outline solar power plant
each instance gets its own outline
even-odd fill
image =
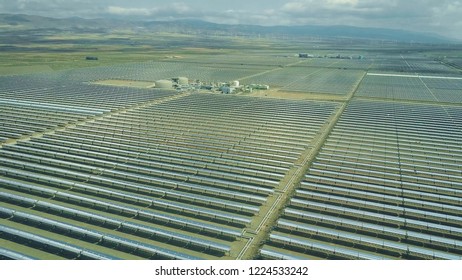
[[[462,259],[462,145],[462,131],[460,125],[461,107],[355,100],[350,103],[323,146],[271,234],[267,243],[261,250],[262,257],[284,259],[300,258],[355,259]]]
[[[262,55],[210,55],[201,57],[163,58],[158,61],[59,71],[43,74],[0,76],[0,259],[378,259],[462,259],[462,79],[452,68],[421,57],[393,56],[362,60],[320,58],[308,59],[281,56],[274,53],[269,60]],[[243,84],[268,84],[281,94],[278,98],[258,97],[249,93],[225,94],[101,85],[92,83],[103,79],[151,81],[180,76],[209,81],[239,81]],[[283,97],[285,92],[296,92],[317,98],[298,100]],[[329,101],[333,95],[340,96],[339,101]]]
[[[285,85],[282,89],[289,91],[295,91],[316,93],[335,94],[343,95],[353,93],[353,92],[361,80],[365,73],[364,71],[356,70],[329,69],[320,70],[314,71],[300,79]]]
[[[242,79],[243,82],[248,83],[268,84],[270,86],[279,88],[284,91],[289,91],[309,93],[317,93],[326,94],[345,95],[353,92],[366,72],[362,70],[335,67],[338,61],[327,59],[323,59],[326,63],[320,67],[317,59],[312,60],[303,60],[279,69],[278,68]]]
[[[19,103],[18,107],[28,114],[39,105],[52,112],[78,109],[68,105],[56,105],[71,103],[88,112],[77,121],[63,121],[66,127],[48,128],[46,132],[33,122],[35,116],[24,116],[24,123],[43,133],[36,136],[30,133],[27,139],[2,146],[0,161],[2,236],[5,254],[34,258],[112,259],[120,258],[187,259],[235,258],[243,245],[242,234],[261,216],[259,212],[303,151],[310,149],[310,143],[320,128],[333,113],[338,104],[323,102],[301,102],[218,95],[178,94],[174,91],[144,90],[83,85],[75,87],[42,90],[18,94],[3,93],[4,100]],[[30,101],[30,95],[35,95],[34,102]],[[12,122],[10,126],[16,128],[17,124]],[[93,112],[97,106],[101,111]]]
[[[447,62],[450,65],[456,68],[460,69],[462,66],[462,59],[458,58],[449,58]]]
[[[422,101],[448,103],[462,103],[462,77],[443,77],[431,76],[409,75],[393,75],[372,73],[368,73],[363,80],[356,94],[357,97],[367,97],[380,98],[394,100],[401,100]]]

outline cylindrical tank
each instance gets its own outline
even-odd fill
[[[159,80],[155,82],[155,87],[158,88],[166,89],[170,89],[174,86],[173,85],[172,81],[168,80]]]
[[[189,79],[186,77],[179,77],[178,80],[178,84],[181,85],[188,85],[189,83]]]
[[[239,87],[239,81],[235,80],[237,81],[233,81],[232,86],[235,87]]]

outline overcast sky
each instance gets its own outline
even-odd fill
[[[462,40],[462,0],[290,0],[286,1],[274,0],[186,0],[177,2],[170,0],[0,0],[0,13],[21,13],[57,17],[79,16],[87,18],[106,17],[117,17],[156,20],[164,20],[189,18],[200,19],[217,23],[272,25],[301,25],[306,24],[329,25],[348,25],[370,27],[380,27],[438,33],[442,35]]]

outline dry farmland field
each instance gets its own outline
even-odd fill
[[[48,64],[9,65],[1,68],[0,85],[0,259],[373,259],[462,259],[462,69],[460,56],[440,60],[431,52],[400,46],[393,49],[324,49],[322,55],[311,58],[299,58],[297,54],[306,50],[301,46],[239,49],[235,46],[226,50],[185,48],[138,57],[130,63],[130,55],[113,62],[79,62],[76,68],[69,67],[71,61]],[[227,82],[237,80],[242,84],[267,84],[271,89],[248,93],[226,94],[146,88],[141,87],[158,80],[181,76],[206,82]],[[329,56],[328,52],[351,56],[347,59]]]

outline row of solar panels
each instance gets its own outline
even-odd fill
[[[226,227],[186,218],[179,217],[173,214],[167,214],[152,210],[146,209],[145,207],[135,206],[122,202],[115,201],[110,199],[105,199],[104,197],[96,198],[78,193],[74,194],[71,192],[58,190],[49,186],[45,186],[37,183],[28,182],[17,179],[8,178],[1,176],[0,182],[4,187],[17,193],[23,193],[26,195],[34,195],[40,198],[46,198],[64,202],[76,206],[105,211],[117,214],[123,217],[132,217],[136,219],[151,221],[156,224],[164,225],[169,225],[175,228],[180,228],[189,230],[193,232],[197,232],[220,237],[227,240],[233,240],[241,236],[241,231]]]
[[[460,168],[462,164],[462,152],[456,143],[462,142],[462,134],[459,127],[453,123],[451,116],[445,113],[447,109],[439,106],[404,104],[355,100],[351,102],[317,156],[304,180],[297,190],[272,233],[265,248],[278,252],[277,247],[284,247],[284,255],[291,251],[310,257],[351,259],[360,258],[444,259],[462,259],[462,176]],[[419,124],[430,118],[429,129],[422,129]],[[342,253],[345,249],[358,253],[358,255]],[[447,143],[443,143],[445,134],[450,137]],[[357,128],[362,131],[361,137],[356,136]],[[420,119],[416,123],[416,127],[412,128],[415,119]],[[453,106],[453,113],[461,110]],[[374,255],[364,255],[365,251]],[[432,131],[441,131],[437,135]]]
[[[71,189],[75,192],[86,193],[109,198],[117,200],[130,202],[136,205],[148,206],[161,209],[168,211],[183,213],[188,215],[202,217],[203,219],[220,221],[223,223],[231,223],[240,225],[244,225],[250,222],[250,218],[242,215],[234,214],[234,211],[215,210],[211,207],[198,206],[194,205],[194,201],[189,202],[181,202],[171,201],[167,198],[158,198],[148,195],[136,194],[138,192],[122,190],[114,190],[110,186],[115,186],[114,181],[109,178],[91,177],[73,178],[72,175],[78,175],[72,171],[69,177],[74,179],[65,179],[64,173],[51,173],[54,175],[41,175],[38,170],[23,171],[20,165],[19,168],[14,168],[4,167],[0,170],[0,174],[11,177],[31,182],[35,182],[52,185],[66,189]],[[109,188],[103,185],[107,179]],[[91,181],[85,181],[85,178],[91,179]],[[57,169],[53,169],[52,171],[57,171]],[[38,167],[41,165],[34,165]]]
[[[236,176],[232,176],[232,179],[225,178],[219,173],[217,174],[221,176],[210,177],[211,173],[204,175],[199,175],[199,169],[196,173],[174,172],[166,168],[169,166],[162,166],[167,169],[157,169],[141,165],[139,166],[120,163],[111,163],[103,160],[87,159],[81,163],[75,163],[71,160],[77,160],[73,157],[69,157],[69,161],[63,160],[53,159],[21,153],[28,150],[17,152],[1,151],[4,156],[25,160],[24,162],[7,158],[1,159],[4,165],[17,166],[31,170],[43,172],[49,172],[66,177],[85,180],[92,180],[88,177],[108,177],[112,179],[118,179],[130,181],[136,183],[171,188],[176,188],[184,182],[189,182],[196,185],[204,185],[213,188],[224,188],[230,191],[236,191],[257,194],[268,194],[272,193],[272,189],[266,189],[263,184],[257,185],[249,179],[243,178],[236,179]],[[253,181],[259,181],[253,178]],[[266,182],[262,180],[262,183]]]
[[[256,182],[259,184],[261,184],[265,182],[261,179]],[[62,162],[58,162],[55,164],[60,165],[67,165]],[[161,174],[159,175],[165,175],[169,172],[165,173],[165,172]],[[34,159],[37,161],[41,162],[40,159]],[[18,156],[18,154],[14,154],[14,158],[16,156]],[[115,166],[110,166],[108,167],[112,168]],[[236,177],[232,177],[232,179],[236,179]],[[118,165],[119,168],[122,165]],[[197,171],[194,172],[197,174]],[[174,178],[176,177],[173,174]],[[187,178],[184,180],[188,180]],[[151,170],[150,170],[151,172],[153,171]],[[87,170],[90,171],[92,170]],[[66,144],[68,144],[67,142]],[[110,164],[109,162],[108,164]],[[208,173],[207,175],[209,175]],[[29,158],[30,160],[30,157]]]
[[[146,244],[163,248],[160,241],[169,240],[164,247],[175,252],[185,252],[194,257],[233,258],[230,247],[237,246],[243,231],[260,212],[260,207],[272,193],[307,143],[313,139],[308,134],[320,127],[335,109],[337,104],[310,102],[252,101],[259,109],[254,120],[246,97],[224,98],[218,95],[193,95],[141,108],[126,111],[40,137],[4,146],[0,150],[0,184],[6,187],[0,199],[9,204],[17,217],[22,212],[39,217],[45,214],[55,216],[43,218],[86,230],[95,230],[106,236],[109,229],[117,229],[117,236],[123,236],[129,241],[138,240],[138,235],[152,237]],[[54,222],[43,220],[33,224],[30,219],[15,218],[10,215],[9,220],[26,226],[44,224],[43,231],[58,228]],[[288,113],[272,114],[272,122],[262,120],[270,116],[274,107],[295,107]],[[290,115],[296,116],[299,111],[308,118],[317,118],[317,122],[305,122],[294,116],[292,127]],[[216,120],[205,113],[228,107]],[[227,118],[232,126],[227,128],[230,133],[218,128],[227,123]],[[182,113],[178,118],[170,117],[171,112]],[[234,112],[239,112],[241,121],[235,121]],[[156,257],[141,252],[138,256],[152,258]],[[259,144],[267,147],[264,153],[258,149]],[[234,143],[228,149],[220,148],[229,143]],[[139,252],[132,246],[128,253]],[[142,133],[151,128],[155,133]],[[127,246],[110,243],[117,248]],[[142,121],[151,118],[157,122]],[[242,125],[247,132],[240,133]],[[207,138],[216,140],[205,143]],[[81,226],[80,220],[89,225]]]
[[[326,68],[313,68],[313,72],[298,80],[282,84],[282,90],[316,93],[320,93],[344,95],[352,93],[360,82],[365,73],[363,70],[343,69],[324,67]],[[330,66],[335,66],[335,62]]]
[[[221,152],[226,152],[246,155],[246,154],[257,157],[287,162],[291,162],[297,157],[298,153],[294,151],[284,151],[285,147],[278,149],[272,147],[275,145],[269,144],[270,148],[264,148],[265,145],[259,146],[258,142],[249,144],[247,144],[245,140],[237,139],[233,141],[218,140],[210,139],[211,138],[201,139],[196,136],[185,133],[178,136],[165,135],[160,131],[145,132],[131,131],[119,129],[115,129],[103,123],[97,124],[88,124],[81,127],[79,129],[91,132],[98,131],[112,135],[122,136],[125,134],[130,134],[131,136],[126,138],[133,140],[140,139],[152,143],[150,144],[170,143],[182,147],[187,147],[196,149],[209,150]]]
[[[457,70],[435,61],[429,60],[425,57],[421,56],[420,57],[407,55],[403,57],[404,56],[398,56],[396,57],[389,55],[385,56],[375,57],[373,59],[374,63],[369,67],[369,71],[389,72],[402,74],[407,73],[414,75],[417,73],[422,74],[430,73],[432,75],[452,75],[456,76],[459,74]]]
[[[7,202],[19,205],[46,213],[56,213],[60,216],[67,217],[73,220],[82,220],[89,224],[101,225],[108,228],[124,232],[132,232],[140,237],[147,236],[151,239],[156,240],[160,240],[164,242],[174,242],[188,246],[196,246],[201,248],[205,251],[215,251],[221,253],[229,253],[230,247],[226,245],[216,242],[193,237],[175,232],[133,222],[128,222],[123,219],[109,217],[93,213],[88,211],[84,211],[69,207],[62,206],[52,203],[28,198],[10,193],[0,192],[0,199]],[[19,217],[16,212],[12,214],[14,218],[25,220],[29,218]],[[40,224],[45,224],[41,220]]]
[[[459,93],[462,88],[462,80],[450,77],[433,78],[417,77],[384,76],[378,75],[367,75],[359,87],[357,94],[358,97],[379,98],[383,98],[397,100],[410,100],[417,101],[462,103],[462,98]],[[432,75],[434,70],[430,70],[429,74]],[[448,73],[457,77],[456,73]]]
[[[108,167],[113,168],[117,167],[129,171],[138,166],[145,168],[160,168],[161,175],[165,176],[169,173],[171,178],[156,182],[162,185],[178,188],[182,188],[195,189],[196,184],[183,182],[175,182],[170,179],[188,179],[192,175],[198,175],[200,170],[204,170],[204,172],[216,172],[217,176],[223,174],[221,178],[227,177],[235,179],[233,174],[238,174],[244,168],[238,167],[222,168],[220,164],[215,163],[208,163],[202,164],[192,160],[186,160],[197,163],[191,167],[185,164],[182,170],[184,159],[180,159],[181,163],[173,165],[163,158],[167,157],[163,155],[160,162],[158,155],[143,154],[109,148],[93,145],[80,145],[80,148],[59,148],[58,144],[65,145],[72,145],[68,142],[64,142],[56,141],[54,145],[39,140],[26,143],[21,143],[15,146],[5,146],[4,149],[18,153],[29,153],[33,155],[48,156],[58,160],[67,160],[73,162],[90,164],[93,168]],[[253,174],[246,174],[246,177],[240,176],[243,178],[254,178],[253,180],[258,182],[258,178],[269,172],[254,169]],[[271,191],[267,189],[248,185],[252,192],[265,194]],[[262,199],[257,196],[248,196],[242,197],[235,193],[236,198],[250,201],[254,200],[257,202]],[[214,191],[217,195],[222,192],[232,194],[234,191],[227,191],[220,189]],[[168,172],[170,166],[175,171],[181,171],[186,174]],[[154,174],[155,169],[151,172],[141,170],[138,173]],[[280,179],[281,175],[275,174],[273,179]],[[230,161],[224,160],[221,164],[225,164]],[[208,191],[213,192],[212,188],[206,188]],[[235,189],[244,189],[240,187],[236,186]],[[253,167],[259,168],[260,164]],[[190,169],[189,176],[186,172]],[[91,170],[91,167],[86,168]],[[167,163],[162,162],[167,161]]]
[[[68,142],[71,146],[73,142],[81,143],[78,148],[89,150],[95,153],[105,155],[115,155],[130,158],[139,158],[145,160],[149,160],[165,162],[177,162],[174,160],[186,160],[189,162],[196,162],[195,167],[198,163],[202,167],[211,164],[216,164],[216,166],[231,166],[236,167],[254,172],[262,171],[266,174],[274,174],[274,176],[280,176],[290,164],[282,161],[259,158],[254,158],[246,155],[232,154],[224,152],[202,149],[195,149],[191,147],[176,146],[174,142],[170,143],[163,142],[157,143],[152,143],[141,138],[133,139],[129,136],[108,134],[81,130],[78,127],[71,130],[65,131],[54,137],[41,140],[41,143],[35,142],[34,145],[53,145],[58,142]],[[72,153],[73,148],[68,148],[69,153]],[[191,165],[190,163],[184,165]]]
[[[107,120],[106,124],[88,124],[80,129],[86,129],[90,131],[95,130],[117,134],[130,133],[132,138],[143,138],[156,136],[157,141],[175,141],[179,143],[193,138],[204,145],[213,146],[218,146],[218,143],[223,143],[223,149],[228,148],[233,148],[238,145],[246,148],[253,152],[262,153],[266,153],[270,152],[283,156],[285,151],[288,156],[293,156],[304,149],[302,145],[306,141],[303,137],[292,134],[284,137],[279,137],[276,132],[271,133],[271,138],[265,136],[272,130],[265,128],[269,131],[263,134],[260,127],[255,128],[255,124],[252,129],[246,131],[238,124],[227,124],[231,126],[239,126],[240,130],[233,133],[216,124],[210,125],[202,125],[198,127],[191,126],[192,119],[187,122],[178,123],[175,116],[168,119],[170,124],[164,122],[152,123],[141,126],[135,129],[132,124],[134,120],[125,118],[126,124],[114,123],[113,118]],[[143,118],[148,116],[155,118],[154,114],[147,114]],[[261,142],[261,146],[256,145]]]
[[[46,108],[56,110],[65,111],[86,112],[110,110],[132,106],[141,103],[147,102],[155,98],[171,96],[177,93],[174,91],[163,91],[156,89],[141,89],[121,87],[112,87],[79,83],[64,85],[65,86],[51,84],[45,88],[35,89],[18,90],[4,89],[0,86],[0,103],[14,102],[38,108]]]
[[[84,85],[75,85],[67,87],[47,88],[42,89],[43,95],[38,94],[35,89],[27,89],[21,92],[5,90],[0,84],[0,142],[4,142],[10,139],[16,139],[36,133],[58,128],[68,124],[83,120],[88,117],[101,115],[112,110],[137,104],[161,98],[172,96],[177,93],[170,91],[150,91],[136,92],[131,89],[123,89],[108,87],[93,88],[93,87],[88,88],[88,93],[95,97],[80,96],[79,90],[90,86]]]
[[[1,143],[9,139],[18,139],[26,135],[31,135],[37,132],[43,132],[49,129],[53,129],[65,125],[65,124],[82,120],[91,115],[88,111],[78,113],[74,111],[70,111],[66,112],[52,109],[53,108],[34,108],[26,105],[8,104],[2,103],[0,100],[0,136],[4,141],[0,140]]]

